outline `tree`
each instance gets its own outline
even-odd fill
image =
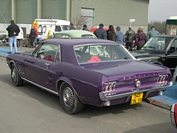
[[[88,23],[88,19],[89,17],[81,15],[76,15],[78,16],[74,16],[72,19],[72,22],[76,29],[82,29],[82,27],[83,25]]]
[[[165,34],[165,30],[166,22],[164,21],[165,22],[153,21],[150,23],[148,23],[148,31],[151,30],[151,26],[154,26],[157,31],[159,31],[160,34]]]

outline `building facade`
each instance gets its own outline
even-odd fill
[[[131,25],[135,32],[139,26],[143,27],[145,32],[147,32],[148,18],[148,10],[149,0],[0,0],[0,28],[3,29],[9,25],[10,20],[14,19],[13,20],[22,27],[26,28],[26,33],[28,33],[31,25],[35,18],[59,19],[68,20],[78,27],[83,24],[87,24],[89,28],[97,26],[102,23],[107,27],[111,24],[115,26],[121,26],[123,33],[129,28],[127,27]],[[130,22],[130,20],[134,19],[134,22]]]

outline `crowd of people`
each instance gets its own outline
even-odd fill
[[[103,23],[99,24],[99,28],[94,31],[94,33],[98,39],[105,39],[113,41],[115,41],[120,44],[124,45],[129,51],[132,51],[134,49],[139,50],[144,46],[148,39],[155,35],[159,35],[159,32],[154,28],[156,27],[152,26],[150,31],[147,34],[147,35],[143,32],[143,28],[141,27],[137,29],[137,33],[134,32],[136,31],[133,31],[131,26],[128,27],[128,29],[125,34],[121,31],[121,27],[119,26],[116,27],[116,30],[115,30],[113,25],[109,25],[109,27],[107,31],[103,29],[104,25]],[[23,35],[23,31],[21,27],[16,25],[14,22],[14,20],[11,20],[10,24],[7,28],[9,40],[10,52],[11,54],[13,45],[14,45],[15,53],[17,52],[17,46],[20,46],[18,47],[22,46]],[[31,48],[35,47],[36,43],[37,43],[38,33],[37,29],[33,26],[32,27],[30,31],[29,38],[30,46]],[[87,25],[83,25],[82,31],[83,30],[89,31],[89,29],[87,27]],[[75,30],[76,28],[72,25],[74,24],[70,23],[70,30]],[[17,44],[18,42],[18,45]]]
[[[109,25],[109,28],[106,32],[103,28],[104,26],[101,22],[98,29],[94,31],[94,35],[95,34],[97,38],[101,39],[105,39],[113,41],[115,41],[120,44],[124,45],[129,51],[130,51],[134,50],[132,49],[139,50],[144,46],[148,39],[155,35],[159,35],[159,32],[154,28],[156,27],[152,26],[150,31],[147,34],[147,35],[143,32],[143,28],[141,27],[140,26],[137,30],[137,32],[133,31],[131,26],[128,27],[128,29],[125,34],[121,31],[121,27],[119,26],[116,27],[116,30],[115,30],[113,25]]]

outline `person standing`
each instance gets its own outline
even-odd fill
[[[107,40],[116,41],[116,36],[115,31],[113,25],[109,25],[109,29],[107,31]]]
[[[126,30],[125,38],[126,44],[126,48],[130,51],[132,51],[133,44],[135,41],[135,32],[132,30],[131,25],[128,30],[127,32]]]
[[[17,37],[20,31],[19,27],[14,23],[14,20],[11,20],[10,23],[11,23],[6,29],[8,32],[9,42],[10,50],[9,54],[12,53],[12,48],[14,43],[15,54],[16,52],[17,54]]]
[[[31,48],[34,48],[35,46],[34,42],[36,35],[36,30],[35,32],[33,25],[30,31],[29,40],[30,40]]]
[[[94,31],[95,36],[99,39],[107,39],[107,34],[105,30],[103,29],[104,25],[101,23],[100,25],[99,23],[99,28]]]
[[[70,23],[70,30],[76,30],[76,29],[73,25],[73,23]]]
[[[20,47],[22,46],[22,42],[24,37],[22,28],[19,26],[20,31],[17,37],[17,46]]]
[[[35,47],[37,43],[38,34],[38,31],[36,27],[34,27],[34,32],[35,30],[36,34],[34,41]]]
[[[141,49],[147,41],[147,38],[144,32],[143,31],[143,30],[140,26],[140,29],[139,27],[135,36],[135,46],[137,46],[137,50],[141,50]]]
[[[81,30],[84,30],[89,31],[86,24],[84,26],[83,24],[83,29]]]
[[[123,45],[125,41],[125,38],[124,34],[120,31],[121,29],[118,25],[116,28],[116,41],[118,44],[122,44]]]
[[[160,35],[160,33],[156,30],[155,29],[154,25],[153,27],[152,25],[151,30],[147,33],[147,37],[149,40],[152,36],[156,35]]]

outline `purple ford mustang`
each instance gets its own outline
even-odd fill
[[[123,46],[111,41],[96,39],[49,39],[44,41],[31,53],[26,52],[22,53],[11,54],[7,56],[7,64],[10,68],[12,81],[15,86],[19,86],[23,84],[23,81],[26,81],[59,96],[61,104],[65,111],[70,114],[79,113],[82,109],[84,104],[87,104],[100,107],[116,105],[128,102],[132,105],[133,104],[141,103],[142,100],[160,94],[162,94],[165,87],[172,85],[172,78],[170,70],[167,67],[149,63],[140,61],[135,59]]]

